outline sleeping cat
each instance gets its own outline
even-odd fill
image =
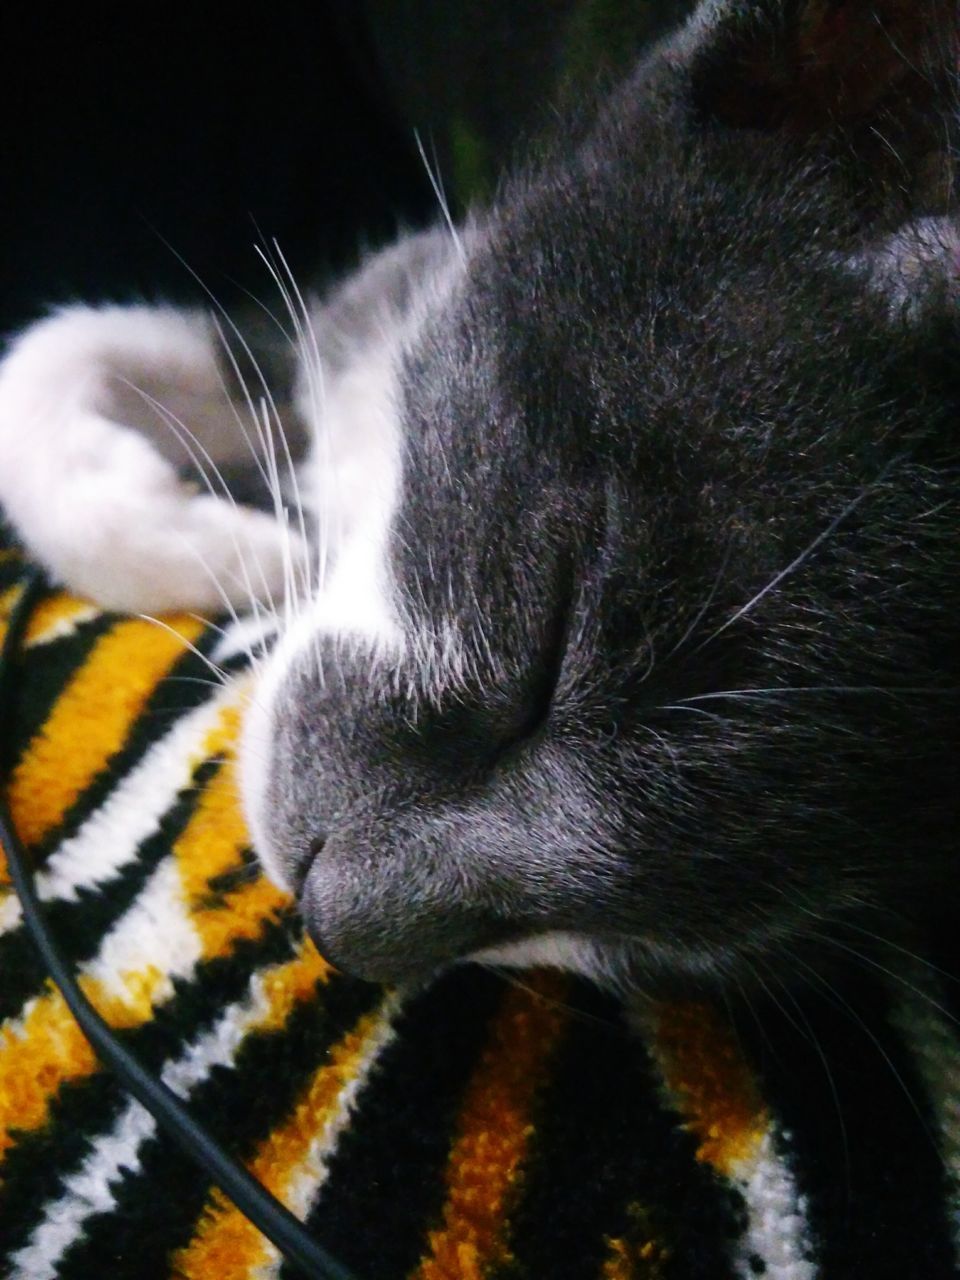
[[[60,310],[13,341],[0,371],[0,502],[32,553],[61,581],[115,609],[215,609],[286,597],[281,636],[259,671],[241,746],[243,796],[256,849],[269,875],[294,891],[321,950],[345,970],[379,981],[416,979],[460,958],[559,964],[616,984],[687,976],[736,980],[875,938],[905,939],[935,911],[953,911],[958,820],[960,613],[960,235],[956,220],[958,18],[953,0],[707,0],[682,30],[644,57],[627,81],[544,150],[465,224],[401,239],[322,300],[303,302],[287,278],[295,351],[270,405],[247,350],[232,358],[211,315],[147,307]],[[228,462],[292,422],[308,432],[309,450],[289,477],[282,444],[270,451],[273,516],[183,483],[178,470],[188,427],[205,462]]]

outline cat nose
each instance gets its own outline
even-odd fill
[[[436,880],[422,874],[420,858],[409,856],[406,850],[379,833],[338,826],[322,846],[314,840],[315,851],[297,897],[305,928],[323,957],[344,974],[380,985],[420,983],[485,941],[490,930],[470,902],[459,901],[453,887],[443,893]]]

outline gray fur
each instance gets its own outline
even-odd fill
[[[312,654],[295,665],[281,691],[268,792],[273,838],[298,884],[306,922],[334,961],[379,980],[409,979],[479,950],[559,931],[587,940],[588,966],[620,981],[707,974],[742,979],[759,966],[821,960],[848,927],[898,939],[954,906],[958,790],[960,541],[955,195],[948,169],[956,141],[954,6],[846,3],[853,41],[879,16],[906,51],[885,86],[861,88],[856,51],[831,46],[809,89],[801,36],[824,6],[759,2],[708,7],[685,32],[643,61],[629,82],[510,183],[475,225],[462,282],[434,304],[404,353],[399,398],[405,445],[402,493],[389,548],[408,644],[399,660],[358,645],[324,643],[322,683]],[[355,335],[380,305],[380,280],[368,276],[372,294],[347,288],[333,304]],[[931,249],[931,216],[945,219],[942,252]],[[912,283],[910,307],[891,305],[901,281]],[[877,245],[887,246],[882,268],[869,267]]]

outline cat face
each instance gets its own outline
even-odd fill
[[[958,492],[957,246],[947,154],[955,123],[956,16],[950,4],[810,3],[707,4],[568,139],[516,180],[426,271],[429,281],[367,369],[380,434],[369,510],[359,501],[330,581],[273,655],[247,729],[244,766],[250,821],[266,867],[296,891],[308,927],[334,964],[373,980],[410,980],[463,957],[559,962],[617,982],[669,974],[741,974],[821,940],[844,921],[917,915],[948,878],[957,821]]]

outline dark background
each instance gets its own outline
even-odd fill
[[[253,247],[259,236],[277,238],[299,278],[346,267],[362,249],[435,217],[436,204],[415,142],[415,129],[456,204],[485,191],[522,136],[545,119],[557,94],[572,93],[598,69],[617,70],[656,32],[690,5],[680,0],[396,0],[318,0],[310,4],[258,6],[121,6],[102,12],[42,4],[5,6],[0,22],[3,121],[0,190],[0,332],[7,333],[56,301],[144,298],[180,300],[198,296],[191,270],[228,305],[245,289],[261,295],[271,290]]]

